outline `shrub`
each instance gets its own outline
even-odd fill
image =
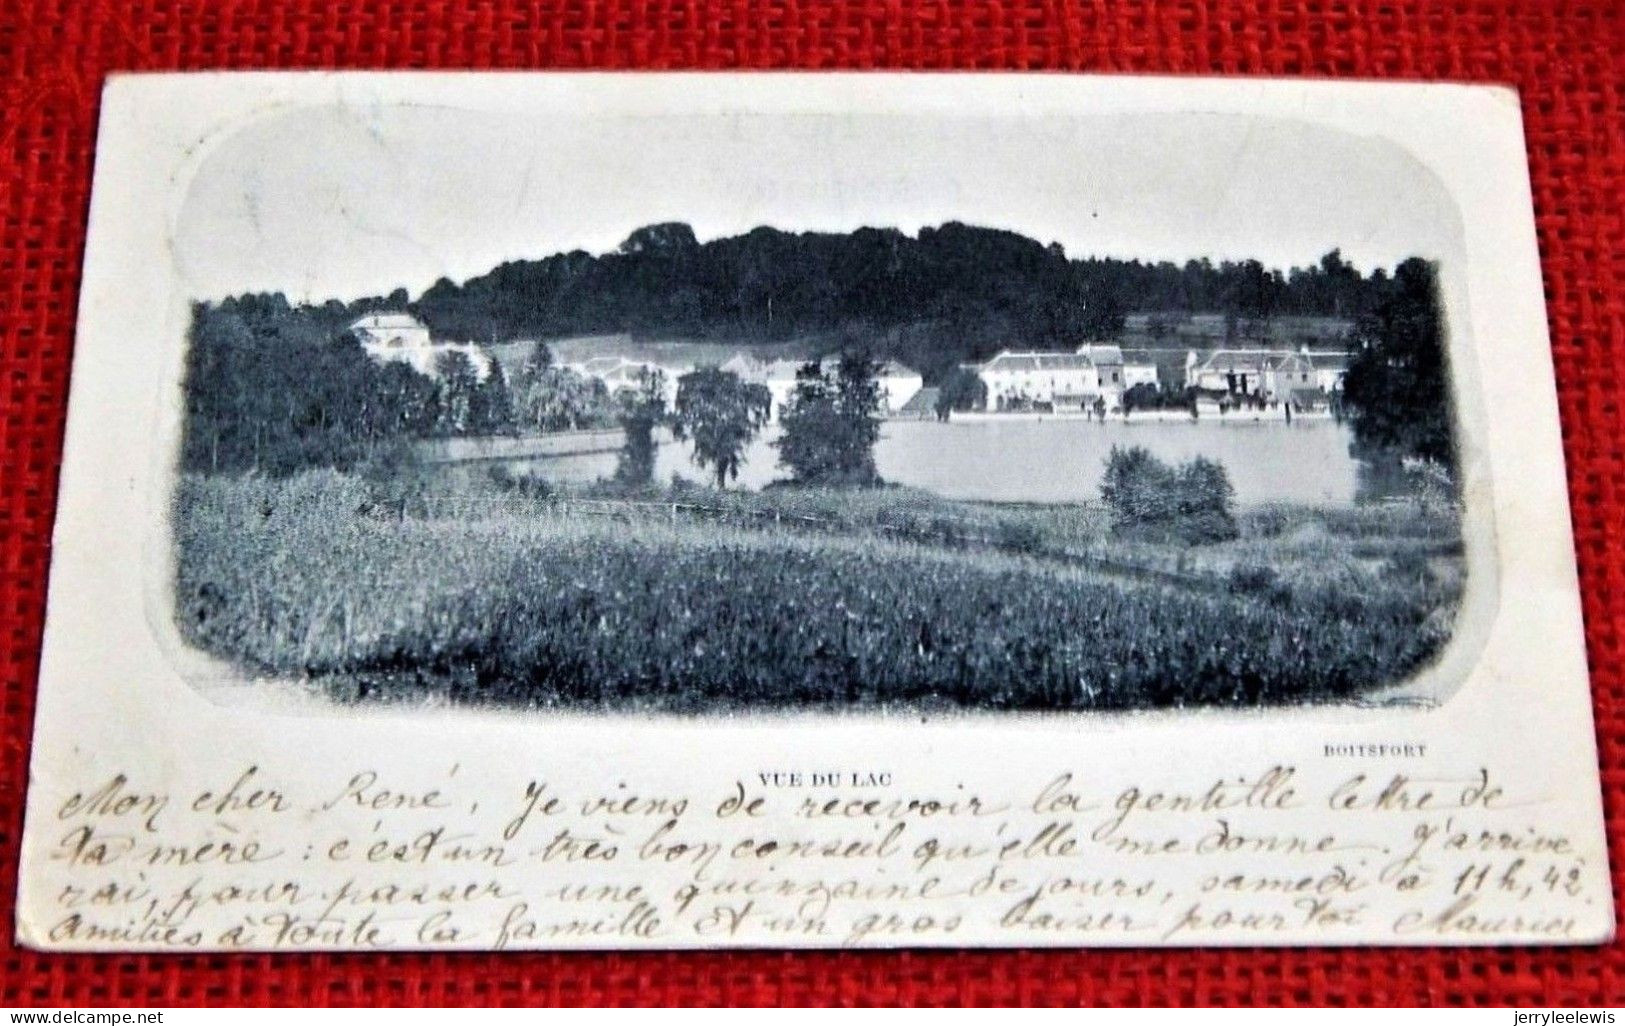
[[[1273,568],[1261,565],[1238,564],[1232,567],[1227,583],[1230,592],[1238,597],[1251,598],[1265,602],[1277,608],[1286,609],[1293,607],[1297,596],[1294,586]]]
[[[1141,382],[1126,390],[1122,399],[1122,407],[1125,413],[1138,409],[1160,409],[1163,404],[1163,398],[1158,386],[1145,382]]]
[[[1267,595],[1277,584],[1278,576],[1271,567],[1239,564],[1232,568],[1229,579],[1230,590],[1238,594]]]
[[[1172,471],[1146,449],[1138,446],[1125,449],[1112,446],[1100,491],[1102,500],[1111,509],[1114,528],[1156,524],[1170,519],[1172,512]]]
[[[1150,540],[1177,540],[1193,545],[1234,539],[1239,535],[1234,513],[1234,490],[1222,465],[1200,456],[1174,469],[1142,447],[1112,448],[1101,488],[1101,498],[1111,511],[1113,528],[1117,533]]]
[[[1005,551],[1030,554],[1043,551],[1045,540],[1043,532],[1036,524],[1024,521],[1003,521],[998,526],[995,537],[997,546]]]
[[[1406,547],[1397,549],[1385,562],[1383,568],[1385,575],[1398,580],[1407,581],[1421,581],[1427,576],[1429,568],[1429,560],[1426,553],[1415,548]]]
[[[554,487],[544,478],[534,474],[516,475],[500,464],[491,468],[489,475],[491,483],[502,493],[532,500],[545,500],[553,497]]]

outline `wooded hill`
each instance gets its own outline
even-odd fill
[[[791,233],[767,227],[702,243],[686,223],[657,224],[635,230],[616,251],[597,256],[580,251],[507,263],[459,285],[442,278],[410,306],[439,336],[480,342],[628,331],[636,336],[752,344],[818,337],[830,350],[856,343],[915,367],[933,382],[958,362],[987,357],[1002,347],[1061,347],[1117,337],[1128,311],[1211,312],[1246,323],[1287,315],[1355,318],[1372,307],[1390,280],[1383,269],[1365,277],[1333,250],[1312,267],[1270,270],[1255,260],[1218,263],[1194,259],[1182,265],[1099,258],[1071,259],[1059,244],[1046,244],[1013,232],[952,222],[911,235],[890,228],[864,228],[848,233]]]

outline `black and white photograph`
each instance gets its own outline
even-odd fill
[[[172,619],[185,643],[251,683],[339,703],[699,713],[1131,710],[1434,701],[1440,692],[1411,686],[1452,642],[1467,585],[1457,387],[1441,293],[1460,227],[1447,197],[1393,147],[1299,122],[1193,113],[1045,121],[911,117],[463,118],[442,110],[299,110],[240,131],[200,167],[178,220],[176,247],[190,284],[172,512]]]

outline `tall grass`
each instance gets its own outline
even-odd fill
[[[1035,505],[982,503],[945,499],[925,490],[894,486],[866,488],[775,487],[759,491],[723,490],[686,486],[658,492],[657,498],[692,501],[770,520],[775,514],[791,521],[798,518],[858,531],[887,534],[943,544],[1028,536],[1035,548],[1058,549],[1091,545],[1105,538],[1110,524],[1103,509],[1082,505]]]
[[[459,701],[526,706],[647,707],[676,710],[952,705],[999,709],[1062,709],[1275,703],[1333,699],[1399,680],[1429,659],[1449,635],[1449,623],[1434,616],[1438,597],[1395,589],[1373,602],[1352,593],[1345,609],[1301,609],[1268,590],[1205,593],[1129,582],[1010,552],[956,549],[854,533],[849,537],[773,529],[502,513],[459,520],[380,517],[364,482],[330,471],[282,481],[187,477],[177,500],[176,616],[193,643],[260,673],[308,676],[343,698],[372,699],[437,694]]]

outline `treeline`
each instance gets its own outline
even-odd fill
[[[1382,269],[1364,276],[1334,250],[1311,267],[1272,269],[1255,260],[1166,262],[1068,257],[1063,248],[1012,232],[951,222],[910,236],[899,230],[866,228],[847,233],[790,233],[767,227],[701,244],[688,224],[668,223],[639,228],[614,252],[596,256],[580,251],[508,263],[459,285],[442,278],[410,307],[440,336],[476,341],[611,332],[766,343],[813,336],[862,345],[915,366],[933,383],[959,362],[983,358],[1006,344],[1038,348],[1114,338],[1129,311],[1217,312],[1244,322],[1284,315],[1357,317],[1370,309],[1389,281]]]
[[[187,471],[260,471],[280,475],[311,466],[349,467],[371,450],[398,439],[427,436],[440,419],[434,383],[403,364],[379,365],[369,359],[355,339],[344,340],[347,312],[292,306],[281,296],[248,296],[194,306],[186,357],[181,465]]]
[[[642,372],[637,385],[617,393],[623,407],[622,424],[626,434],[614,481],[620,485],[643,489],[653,483],[652,429],[660,425],[670,426],[676,438],[692,442],[692,462],[711,474],[717,488],[726,488],[738,475],[745,451],[767,423],[773,399],[767,387],[716,368],[701,368],[678,377],[674,407],[664,405],[661,372]],[[848,351],[832,367],[815,359],[801,366],[781,420],[781,435],[772,442],[785,483],[831,487],[871,487],[881,485],[875,455],[885,403],[878,377],[882,366],[864,353]]]
[[[396,460],[400,447],[425,438],[559,431],[616,426],[625,414],[625,398],[611,394],[603,382],[553,365],[544,345],[509,378],[495,360],[483,378],[462,351],[441,352],[432,377],[401,362],[378,363],[367,356],[348,326],[367,306],[292,307],[281,295],[244,297],[194,306],[187,356],[181,465],[189,472],[258,472],[280,476],[318,465],[347,469],[371,460]]]
[[[675,405],[667,406],[663,373],[642,371],[632,385],[611,392],[602,381],[554,364],[548,346],[538,345],[510,379],[495,360],[483,377],[463,351],[443,350],[431,376],[401,362],[378,362],[368,357],[341,317],[297,313],[281,296],[234,299],[194,308],[184,389],[183,471],[198,473],[255,473],[281,477],[314,467],[366,468],[389,474],[412,459],[406,447],[425,438],[563,431],[617,426],[626,434],[614,480],[639,489],[652,483],[656,428],[665,427],[693,443],[695,461],[723,488],[737,476],[745,449],[766,423],[772,399],[766,387],[714,368],[701,368],[678,378]],[[878,482],[873,453],[883,407],[876,361],[851,351],[829,372],[815,359],[800,369],[784,420],[779,459],[792,481],[863,486]]]

